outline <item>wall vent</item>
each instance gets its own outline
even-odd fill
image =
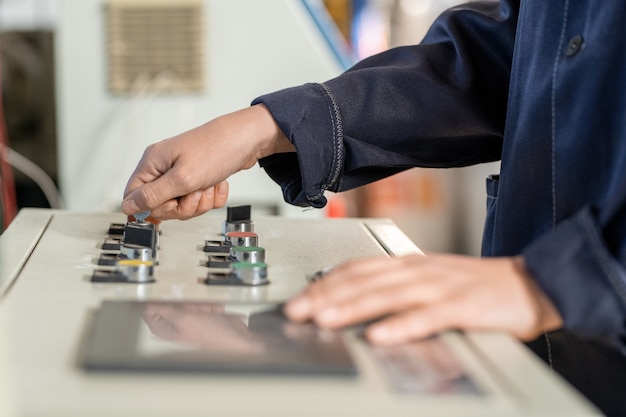
[[[187,92],[200,91],[205,88],[204,71],[205,47],[204,48],[203,5],[201,0],[109,0],[106,5],[108,65],[109,90],[115,93],[130,93],[139,89],[149,88],[154,91],[177,92]]]

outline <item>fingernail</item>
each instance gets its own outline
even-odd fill
[[[319,313],[316,317],[316,323],[323,325],[332,325],[336,323],[340,316],[339,312],[337,308],[327,308]]]
[[[133,199],[124,199],[121,205],[121,210],[126,214],[133,215],[131,214],[137,213],[141,211]]]
[[[395,336],[393,331],[387,326],[371,326],[366,332],[368,339],[373,342],[378,343],[385,342],[389,342],[393,340]]]
[[[226,182],[222,182],[218,184],[217,189],[217,193],[220,195],[227,195],[229,190],[228,183]]]
[[[293,319],[300,320],[306,319],[310,317],[312,310],[312,305],[309,297],[304,295],[300,295],[288,302],[285,308],[285,312],[289,318]]]

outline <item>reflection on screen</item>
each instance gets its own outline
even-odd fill
[[[208,354],[223,361],[234,360],[252,362],[257,358],[265,362],[306,361],[311,359],[329,363],[334,362],[333,356],[341,342],[338,334],[332,331],[320,329],[311,324],[295,324],[286,320],[280,308],[275,305],[248,307],[203,303],[146,303],[142,306],[140,328],[137,340],[137,353],[141,355],[162,356],[196,357],[201,354]],[[345,354],[341,360],[345,360]]]
[[[449,395],[455,394],[478,395],[483,393],[469,376],[461,363],[445,343],[438,336],[427,339],[413,342],[398,346],[371,346],[370,350],[386,376],[389,383],[396,392],[407,394]]]
[[[264,349],[263,345],[248,328],[248,317],[244,314],[226,312],[225,306],[218,304],[196,303],[147,303],[143,308],[140,332],[137,343],[138,350],[143,354],[151,355],[198,350],[223,351],[245,353],[261,353]]]

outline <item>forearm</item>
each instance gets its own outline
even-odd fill
[[[282,133],[266,108],[262,105],[247,108],[219,117],[191,130],[149,146],[127,184],[121,209],[127,214],[132,214],[142,211],[151,211],[153,217],[163,219],[174,218],[183,219],[199,215],[213,208],[224,206],[226,201],[228,189],[224,181],[231,175],[240,170],[252,167],[259,159],[273,154],[293,151],[294,147]]]

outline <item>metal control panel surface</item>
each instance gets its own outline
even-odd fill
[[[205,302],[231,304],[282,303],[303,289],[313,273],[348,259],[367,256],[399,256],[420,251],[389,219],[300,219],[261,217],[254,219],[260,246],[264,246],[269,284],[256,286],[207,285],[207,254],[202,249],[205,240],[219,239],[225,214],[221,209],[188,221],[171,221],[160,224],[158,259],[152,283],[95,283],[91,281],[110,224],[126,221],[120,213],[87,213],[24,209],[0,239],[0,317],[5,331],[2,340],[7,356],[2,364],[15,395],[13,403],[19,415],[38,416],[278,416],[460,416],[592,416],[600,413],[517,342],[502,333],[445,333],[433,339],[391,349],[379,349],[366,345],[355,328],[340,333],[358,372],[356,376],[310,375],[255,375],[212,372],[90,372],[80,365],[80,353],[94,316],[105,302]],[[457,384],[432,383],[447,379]]]

